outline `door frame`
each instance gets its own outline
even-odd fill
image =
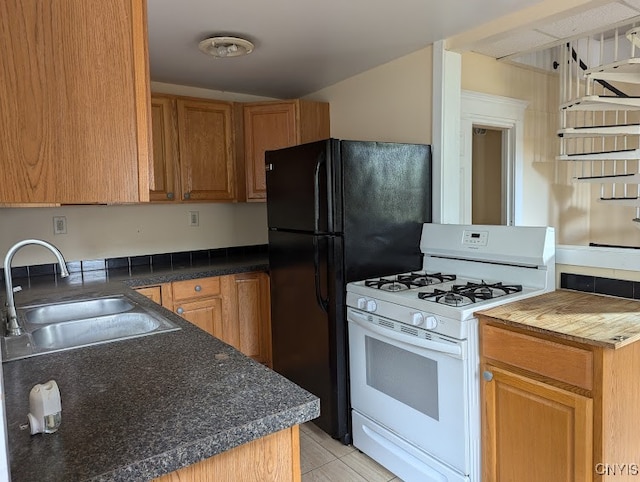
[[[522,219],[524,136],[524,120],[525,110],[529,103],[523,100],[471,91],[461,90],[460,149],[460,178],[462,223],[471,225],[472,215],[472,134],[474,126],[479,127],[502,130],[502,161],[503,211],[501,216],[506,225],[522,225]]]

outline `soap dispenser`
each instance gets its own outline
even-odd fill
[[[61,405],[60,392],[57,384],[53,379],[43,384],[37,384],[31,389],[29,397],[30,410],[28,417],[31,433],[32,435],[38,433],[53,433],[57,431],[61,423]]]

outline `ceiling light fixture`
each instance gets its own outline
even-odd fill
[[[255,44],[245,39],[237,37],[229,37],[221,36],[219,37],[212,37],[202,40],[199,44],[199,49],[203,52],[216,58],[236,57],[246,55],[252,52]]]

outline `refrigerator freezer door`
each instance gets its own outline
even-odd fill
[[[422,224],[431,221],[432,178],[431,171],[431,148],[427,145],[350,141],[342,141],[341,148],[343,204],[342,217],[345,248],[345,278],[347,283],[373,277],[420,269],[422,262],[422,256],[419,248]]]
[[[275,231],[269,231],[269,254],[271,289],[273,366],[276,371],[320,398],[321,402],[321,415],[314,422],[333,437],[349,442],[348,418],[346,352],[346,331],[343,310],[343,288],[341,267],[339,261],[342,239],[335,236],[316,236],[305,234]]]
[[[267,170],[266,179],[268,198],[267,211],[269,228],[281,230],[322,233],[333,232],[332,208],[333,204],[333,162],[332,149],[340,145],[330,139],[273,151],[267,151],[265,155]]]

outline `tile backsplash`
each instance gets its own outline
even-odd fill
[[[579,291],[603,294],[619,297],[633,299],[640,299],[640,282],[610,278],[568,273],[563,272],[560,276],[560,287]]]
[[[67,263],[67,267],[70,273],[86,273],[96,271],[118,271],[129,270],[133,273],[137,270],[183,268],[207,264],[210,260],[233,256],[257,254],[267,254],[267,245],[261,245],[245,246],[158,254],[126,257],[72,261]],[[27,278],[59,274],[59,266],[53,263],[28,266],[12,267],[12,278]],[[4,270],[0,268],[0,276],[4,277]]]

